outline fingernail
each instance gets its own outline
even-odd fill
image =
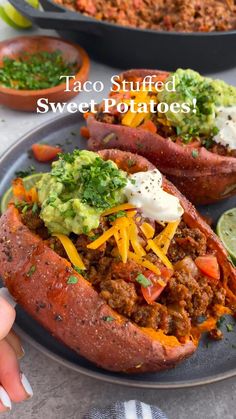
[[[1,385],[0,387],[0,400],[2,404],[7,410],[11,410],[12,408],[11,400],[10,399],[7,393]]]
[[[20,350],[18,354],[17,355],[18,359],[21,360],[25,355],[25,351],[23,347],[21,346],[20,345]]]
[[[31,386],[28,380],[24,374],[22,372],[21,375],[21,382],[28,396],[28,398],[31,398],[33,395],[33,391]]]

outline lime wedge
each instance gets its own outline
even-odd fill
[[[0,16],[5,23],[7,23],[7,24],[15,29],[18,29],[18,27],[8,16],[5,12],[3,7],[1,5],[0,7]]]
[[[15,24],[17,28],[28,28],[32,26],[32,25],[31,21],[26,18],[17,11],[11,4],[7,2],[2,6],[4,12],[8,19]],[[37,8],[39,7],[39,1],[37,0],[26,0],[32,7]]]
[[[236,208],[233,208],[229,210],[225,212],[224,212],[218,221],[216,229],[216,231],[221,240],[232,259],[235,264],[236,262]]]
[[[42,174],[43,173],[36,173],[34,174],[24,178],[23,181],[24,185],[27,190],[31,189],[37,182],[41,178]],[[12,187],[10,187],[4,194],[1,200],[1,206],[0,204],[1,213],[3,213],[6,211],[8,204],[13,198]]]

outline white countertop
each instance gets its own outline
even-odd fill
[[[22,364],[22,369],[29,379],[34,390],[34,397],[29,401],[15,407],[10,415],[1,415],[2,418],[10,417],[14,419],[63,419],[82,418],[83,414],[92,406],[103,406],[117,400],[138,399],[158,406],[164,410],[170,419],[236,419],[235,411],[236,403],[236,378],[214,384],[190,389],[168,390],[146,390],[123,387],[100,382],[75,373],[59,365],[45,356],[39,353],[32,347],[24,343],[26,354]],[[0,104],[0,154],[22,135],[34,127],[56,116],[50,113],[44,115],[17,112],[4,108]],[[117,73],[117,70],[96,63],[92,63],[90,79],[94,81],[98,79],[104,81],[108,90],[110,76]],[[0,20],[0,41],[5,39],[23,34],[41,33],[54,35],[54,31],[40,31],[32,30],[19,32],[7,26]],[[236,69],[221,73],[216,76],[229,82],[236,85]],[[87,101],[95,95],[87,95],[83,93],[72,101]],[[104,96],[103,92],[100,97]]]

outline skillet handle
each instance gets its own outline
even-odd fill
[[[68,11],[65,11],[62,9],[55,12],[51,11],[41,11],[32,7],[24,0],[8,0],[18,11],[35,24],[41,28],[61,30],[75,30],[79,32],[87,32],[99,35],[101,34],[101,22],[95,19],[92,19],[80,13]]]

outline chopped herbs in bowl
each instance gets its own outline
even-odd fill
[[[34,36],[21,36],[3,41],[0,46],[0,104],[15,110],[37,112],[41,100],[50,103],[61,104],[65,104],[74,97],[81,91],[75,88],[78,84],[81,86],[87,81],[90,67],[90,60],[85,50],[78,45],[56,37],[38,35]]]
[[[53,52],[42,51],[30,54],[31,53],[24,52],[19,57],[15,59],[7,57],[8,56],[3,57],[3,64],[0,68],[0,84],[4,87],[20,90],[35,90],[46,89],[57,86],[65,81],[60,79],[61,76],[71,75],[75,75],[79,70],[77,62],[68,63],[64,60],[62,51],[57,50]]]

